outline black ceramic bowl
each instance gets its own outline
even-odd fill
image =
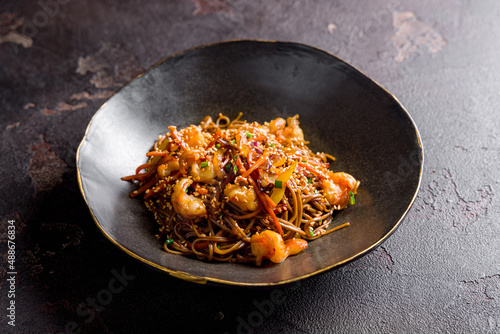
[[[423,162],[423,151],[418,132],[410,116],[394,96],[353,67],[331,54],[309,46],[288,42],[232,41],[191,49],[166,59],[123,87],[98,110],[90,123],[78,151],[77,162],[80,187],[97,225],[107,238],[131,256],[173,276],[200,283],[206,282],[233,285],[264,286],[292,282],[339,266],[357,258],[376,248],[394,232],[411,206],[419,187]],[[156,228],[141,200],[129,198],[129,194],[136,186],[120,180],[122,176],[133,174],[138,165],[145,162],[145,155],[159,135],[165,133],[170,125],[181,127],[199,123],[207,114],[215,118],[221,113],[233,118],[241,111],[245,120],[262,122],[298,114],[305,136],[314,152],[321,151],[332,154],[336,159],[331,168],[335,171],[346,171],[361,181],[355,205],[335,214],[334,225],[350,221],[350,226],[311,242],[306,250],[280,264],[268,264],[260,268],[250,264],[205,262],[184,256],[167,254],[155,236]]]

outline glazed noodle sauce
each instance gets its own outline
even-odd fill
[[[279,118],[263,124],[240,121],[241,114],[233,121],[221,114],[215,121],[208,115],[201,123],[179,130],[174,126],[169,126],[169,132],[159,138],[150,152],[146,154],[150,161],[138,167],[135,174],[121,179],[138,183],[139,188],[131,193],[131,197],[141,196],[160,227],[158,236],[164,243],[165,251],[175,254],[191,255],[203,260],[251,262],[261,265],[263,258],[278,263],[306,248],[310,241],[349,225],[347,223],[331,228],[333,210],[343,209],[354,203],[359,181],[347,173],[329,171],[330,162],[335,158],[325,153],[313,153],[307,146],[297,115],[286,120]]]

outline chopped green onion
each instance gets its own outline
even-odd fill
[[[208,162],[207,161],[203,161],[202,163],[201,161],[200,167],[203,168],[207,167],[208,166]]]
[[[160,214],[161,219],[162,218],[164,218],[166,217],[162,214]]]
[[[355,199],[354,195],[352,191],[350,191],[349,194],[349,201],[350,205],[354,205],[355,203]]]
[[[216,145],[217,148],[220,148],[221,146],[220,142],[219,144],[218,142]]]
[[[233,169],[234,173],[234,174],[238,174],[239,170],[237,166],[235,164]]]
[[[310,236],[313,236],[314,234],[313,230],[311,229],[308,230]]]
[[[232,165],[229,163],[225,165],[225,169],[227,173],[228,172],[232,169]]]
[[[251,133],[247,132],[246,135],[247,139],[248,138],[254,137],[253,136]]]
[[[168,239],[166,240],[166,244],[169,245],[173,243],[173,238]]]
[[[282,189],[282,181],[276,180],[275,183],[275,188]]]
[[[274,147],[276,146],[272,143],[268,146],[273,147]]]
[[[231,142],[232,144],[236,144],[236,139],[232,139]]]
[[[310,184],[314,183],[312,181],[312,178],[308,178],[308,183]]]

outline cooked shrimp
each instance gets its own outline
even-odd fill
[[[207,212],[206,207],[204,203],[201,199],[186,193],[187,188],[193,183],[193,180],[188,178],[182,178],[175,184],[171,198],[171,202],[176,212],[185,218],[193,219],[206,216]]]
[[[337,173],[329,173],[328,178],[320,180],[320,186],[324,191],[324,195],[331,205],[335,205],[342,209],[348,206],[351,191],[354,196],[356,193],[359,185],[359,181],[355,180],[351,175],[343,172]]]
[[[160,177],[160,178],[164,179],[172,173],[172,172],[177,171],[180,169],[179,162],[179,158],[175,158],[170,160],[166,163],[161,165],[157,168],[157,172]]]
[[[347,173],[343,172],[338,172],[336,173],[329,173],[329,178],[334,182],[340,186],[354,192],[356,191],[358,187],[360,182],[355,179],[354,177]]]
[[[203,162],[191,164],[190,172],[189,172],[195,181],[200,182],[206,183],[210,183],[215,181],[216,174],[213,163],[208,161]]]
[[[288,249],[289,251],[289,255],[293,255],[297,254],[303,250],[307,248],[308,244],[306,240],[302,239],[295,238],[291,239],[285,240],[285,245]]]
[[[280,130],[282,130],[284,129],[286,125],[286,121],[282,118],[279,117],[269,122],[269,129],[270,133],[275,134]]]
[[[204,135],[201,126],[198,126],[192,125],[182,130],[182,135],[184,142],[192,148],[205,148],[207,145],[207,139]]]
[[[230,184],[226,186],[224,191],[224,195],[228,197],[230,202],[231,202],[237,206],[243,211],[254,211],[258,209],[259,205],[258,206],[257,195],[253,188],[248,188],[244,186],[241,186],[237,184]]]
[[[180,164],[182,174],[186,174],[191,166],[204,155],[198,150],[188,150],[190,149],[186,150],[180,155],[179,160],[179,166]]]
[[[299,125],[300,124],[298,120],[298,115],[293,116],[295,117],[291,117],[287,118],[287,125],[283,131],[282,135],[287,139],[296,139],[302,141],[304,141],[304,135],[302,130]]]
[[[193,177],[194,181],[198,182],[211,183],[217,175],[214,168],[214,164],[210,161],[201,161],[204,156],[204,152],[197,150],[188,150],[190,149],[184,151],[181,155],[179,159],[179,165],[180,165],[182,174],[186,174],[188,173]]]
[[[280,234],[270,230],[265,230],[264,232],[255,234],[251,237],[251,249],[252,253],[256,258],[256,264],[261,266],[262,259],[268,259],[275,263],[282,263],[289,255],[293,255],[298,253],[307,247],[307,241],[300,239],[291,239],[284,241]]]

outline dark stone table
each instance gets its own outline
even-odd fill
[[[496,1],[445,0],[333,1],[202,0],[138,1],[17,0],[0,3],[0,220],[0,301],[1,333],[457,333],[500,333],[500,217],[499,202],[500,110],[500,4]],[[268,289],[242,289],[192,284],[150,269],[119,250],[98,231],[80,193],[76,176],[75,155],[89,120],[102,103],[122,85],[163,58],[190,47],[213,42],[243,38],[302,42],[332,52],[352,64],[393,93],[409,111],[420,130],[425,150],[425,164],[420,193],[402,225],[381,247],[344,267],[299,282]],[[10,284],[8,244],[10,234],[15,236],[15,285]],[[7,310],[14,299],[15,311]],[[14,328],[10,323],[15,312]]]

